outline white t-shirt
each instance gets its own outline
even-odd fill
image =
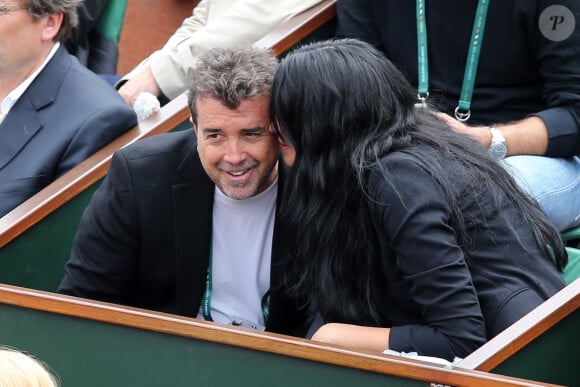
[[[237,319],[242,319],[256,324],[262,328],[265,324],[262,308],[262,299],[270,288],[270,272],[272,241],[275,219],[278,180],[276,179],[265,191],[251,198],[240,200],[229,198],[216,187],[214,195],[212,238],[212,274],[211,315],[213,321],[228,324]],[[203,318],[201,307],[197,318]]]

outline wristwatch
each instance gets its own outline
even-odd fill
[[[490,153],[495,159],[500,160],[506,157],[507,151],[506,141],[501,131],[494,127],[489,127],[490,132],[492,137],[491,144],[489,150]]]

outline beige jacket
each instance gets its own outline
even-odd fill
[[[194,8],[192,16],[185,19],[182,25],[170,38],[161,50],[155,52],[142,62],[122,79],[130,79],[136,71],[146,64],[150,64],[153,75],[162,92],[171,99],[175,98],[186,89],[186,77],[188,72],[195,63],[196,58],[205,50],[212,47],[253,43],[265,35],[277,25],[293,16],[302,12],[321,2],[321,0],[203,0]]]

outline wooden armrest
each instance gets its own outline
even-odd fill
[[[320,3],[292,18],[282,23],[269,33],[255,43],[258,47],[269,48],[278,56],[287,51],[297,43],[336,17],[336,0],[325,0]]]
[[[460,367],[485,371],[491,371],[496,367],[554,326],[559,322],[577,310],[580,304],[580,279],[577,279],[557,293],[519,320],[490,340],[459,363]],[[558,356],[552,353],[545,356]]]

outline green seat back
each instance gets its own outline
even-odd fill
[[[577,227],[566,231],[562,233],[562,237],[566,240],[573,240],[580,239],[580,227]]]
[[[572,283],[575,279],[580,278],[580,249],[568,247],[566,249],[568,253],[568,263],[564,270],[563,275],[565,282],[568,284]]]
[[[580,249],[572,247],[567,247],[566,249],[568,253],[568,263],[564,271],[563,275],[565,280],[568,284],[580,277]],[[571,241],[580,240],[580,226],[566,231],[562,233],[562,236],[565,241]]]
[[[106,6],[103,10],[97,21],[97,28],[100,33],[110,39],[117,44],[119,44],[120,37],[123,26],[128,0],[109,0]]]

